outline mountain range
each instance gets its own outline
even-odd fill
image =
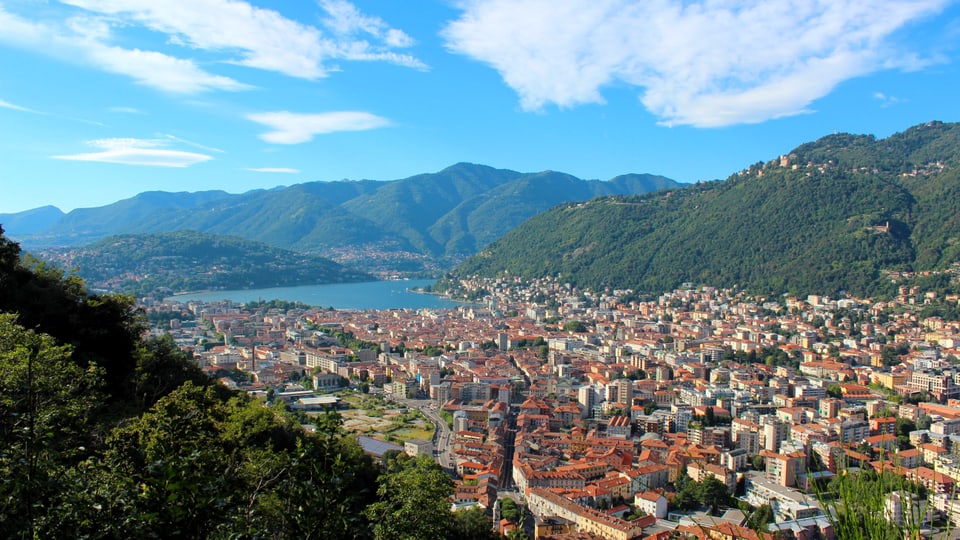
[[[642,174],[623,175],[606,181],[584,180],[559,172],[522,173],[462,162],[441,171],[393,181],[355,181],[313,182],[234,195],[219,190],[189,193],[147,192],[103,207],[76,209],[64,215],[53,207],[0,216],[6,234],[28,249],[85,245],[111,235],[187,230],[236,236],[299,252],[339,253],[343,261],[369,267],[372,259],[393,259],[393,264],[402,264],[402,260],[427,261],[447,266],[473,253],[537,213],[563,202],[585,200],[601,195],[635,194],[682,186],[666,177]]]
[[[766,293],[832,294],[842,291],[862,295],[889,294],[897,281],[917,274],[949,284],[960,267],[960,124],[930,122],[880,140],[869,135],[832,134],[766,162],[759,162],[721,181],[700,183],[683,189],[670,189],[646,195],[602,197],[583,203],[567,203],[535,216],[460,265],[454,275],[498,276],[504,273],[531,278],[553,276],[587,287],[629,289],[653,294],[689,283],[728,287],[736,286]]]

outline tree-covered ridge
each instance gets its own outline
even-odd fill
[[[585,200],[600,195],[640,193],[680,185],[661,176],[634,174],[620,176],[608,181],[584,180],[556,172],[525,173],[460,162],[441,171],[387,182],[365,180],[357,181],[313,182],[235,195],[217,191],[194,193],[145,193],[103,207],[73,210],[42,231],[26,227],[16,237],[32,249],[84,245],[111,235],[189,230],[242,237],[282,248],[310,252],[349,248],[358,253],[409,253],[430,258],[433,264],[459,259],[473,253],[533,215],[564,201]],[[7,219],[22,223],[21,215],[9,215]]]
[[[448,512],[452,483],[432,460],[392,459],[385,469],[372,463],[352,436],[346,435],[336,412],[318,417],[315,431],[307,431],[279,403],[269,405],[213,383],[168,338],[143,339],[145,325],[126,296],[88,295],[82,282],[43,265],[25,264],[18,245],[5,239],[0,228],[0,537],[14,539],[55,538],[249,538],[286,539],[335,538],[380,539],[491,538],[485,515],[474,512],[456,515]]]
[[[75,268],[78,275],[93,287],[137,295],[144,295],[160,289],[170,291],[258,288],[372,280],[369,275],[349,269],[322,257],[290,251],[235,237],[213,235],[189,231],[169,233],[124,235],[106,238],[87,247],[71,250],[45,253],[43,258],[56,260],[65,268]]]
[[[585,203],[563,205],[536,216],[458,267],[457,275],[495,275],[504,271],[527,277],[560,275],[566,280],[594,288],[628,288],[648,292],[671,290],[685,283],[743,287],[767,293],[834,293],[842,290],[867,296],[892,291],[890,272],[906,273],[929,270],[949,270],[960,258],[960,170],[955,165],[960,154],[960,128],[956,124],[930,123],[880,141],[867,136],[833,135],[802,146],[772,162],[756,164],[721,182],[701,183],[690,187],[642,196],[601,198]]]

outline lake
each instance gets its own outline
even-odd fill
[[[393,309],[450,308],[462,305],[441,296],[414,292],[413,289],[433,284],[435,280],[393,280],[355,283],[329,284],[242,290],[231,290],[191,293],[173,296],[165,299],[183,302],[192,301],[214,302],[222,300],[241,302],[278,299],[288,301],[297,301],[317,307],[332,307],[337,309],[378,310]]]

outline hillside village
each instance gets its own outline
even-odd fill
[[[706,287],[681,289],[646,300],[628,300],[630,291],[594,293],[551,279],[528,282],[512,278],[464,280],[459,286],[485,301],[448,310],[342,311],[300,308],[245,307],[229,302],[210,304],[142,300],[143,310],[210,374],[242,373],[223,382],[254,393],[295,388],[290,383],[305,381],[318,392],[333,391],[348,384],[438,413],[450,422],[452,434],[405,446],[408,452],[431,452],[457,476],[454,505],[482,505],[497,519],[504,496],[523,500],[534,517],[537,538],[666,538],[681,535],[703,538],[761,538],[746,525],[752,509],[767,505],[774,520],[766,531],[797,539],[836,536],[814,493],[839,473],[863,468],[894,473],[926,494],[924,529],[960,525],[960,500],[954,496],[960,475],[960,323],[928,306],[960,307],[960,298],[903,286],[898,297],[888,302],[818,296],[765,298]],[[891,493],[886,500],[890,520],[902,520],[914,504],[909,493]],[[691,504],[681,484],[724,486],[714,500]],[[291,400],[292,407],[308,409],[333,402],[302,393]],[[504,534],[518,525],[503,518],[498,525]],[[350,349],[336,335],[362,345]]]

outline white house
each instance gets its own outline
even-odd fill
[[[662,494],[652,491],[646,491],[635,495],[634,504],[636,508],[659,519],[667,517],[667,500]]]

